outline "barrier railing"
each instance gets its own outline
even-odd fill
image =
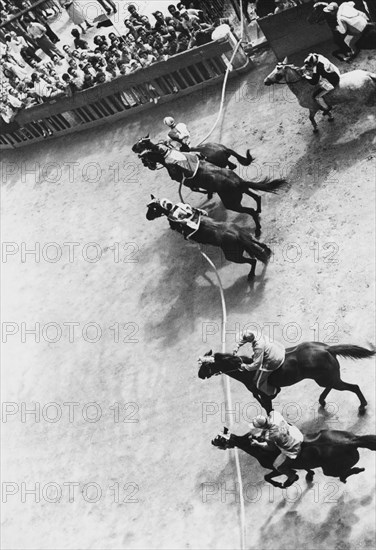
[[[105,122],[120,119],[134,113],[154,106],[154,102],[163,103],[204,88],[222,80],[234,48],[234,40],[229,36],[223,39],[217,40],[176,55],[163,62],[156,63],[125,76],[119,77],[111,81],[74,94],[70,97],[56,97],[36,106],[20,110],[11,123],[0,128],[0,149],[19,147],[45,138],[46,134],[51,132],[53,136],[80,131]],[[249,70],[252,64],[240,47],[233,61],[231,75]]]

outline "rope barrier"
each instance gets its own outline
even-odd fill
[[[239,488],[240,512],[241,545],[241,550],[245,550],[246,546],[245,508],[242,476],[240,464],[238,447],[233,449],[234,452],[235,462]],[[227,312],[226,305],[222,283],[217,269],[215,265],[209,257],[204,253],[200,246],[200,253],[207,261],[214,271],[218,282],[220,292],[222,311],[222,332],[221,336],[222,344],[222,353],[226,353],[226,346],[225,342],[227,318]],[[228,410],[232,410],[232,398],[231,393],[230,378],[226,375],[224,384],[225,388],[225,396],[228,406]],[[232,421],[229,422],[231,429]]]
[[[239,4],[241,17],[240,21],[241,25],[241,36],[235,47],[232,55],[230,59],[226,70],[222,87],[220,107],[217,117],[212,127],[206,136],[202,139],[198,145],[200,145],[210,137],[217,125],[221,117],[224,105],[227,82],[229,74],[232,68],[232,62],[244,38],[244,15],[241,3],[241,0],[239,0]],[[233,448],[239,488],[240,512],[240,532],[241,550],[245,550],[246,546],[245,504],[244,497],[242,476],[240,464],[238,447]],[[200,253],[207,261],[214,271],[217,278],[221,297],[222,315],[222,354],[226,351],[225,337],[226,333],[227,315],[226,305],[222,283],[219,274],[215,265],[209,257],[204,253],[200,246]],[[224,384],[225,390],[225,398],[230,411],[232,409],[232,401],[230,379],[226,375]],[[182,188],[185,178],[183,178],[178,191],[181,202],[185,203],[182,193]],[[230,428],[233,421],[230,421]]]

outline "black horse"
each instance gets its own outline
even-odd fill
[[[242,213],[246,213],[252,216],[256,226],[256,238],[262,232],[259,217],[261,210],[261,197],[250,190],[253,189],[275,194],[278,189],[287,183],[285,179],[275,179],[271,180],[267,178],[257,182],[244,180],[231,170],[219,167],[205,160],[197,160],[195,173],[180,166],[168,162],[165,151],[167,147],[163,145],[154,143],[145,137],[142,142],[138,141],[132,148],[133,152],[137,153],[143,164],[151,170],[156,170],[158,165],[164,166],[173,180],[180,182],[194,191],[204,193],[210,196],[214,193],[218,193],[226,209]],[[250,196],[257,202],[257,210],[242,205],[243,193]],[[190,152],[185,154],[194,156]]]
[[[319,398],[320,405],[325,408],[325,399],[332,389],[342,391],[347,390],[356,394],[360,401],[359,414],[364,414],[367,404],[366,400],[358,385],[347,383],[341,380],[339,363],[336,356],[340,356],[355,359],[369,358],[375,355],[375,351],[353,345],[339,345],[331,346],[318,342],[305,342],[295,347],[286,349],[286,355],[284,363],[268,377],[268,382],[279,391],[283,387],[294,385],[304,379],[312,379],[320,386],[325,388]],[[217,374],[225,374],[243,383],[268,413],[273,409],[272,402],[275,396],[269,396],[259,390],[256,386],[254,379],[256,371],[239,370],[241,363],[250,363],[251,361],[248,357],[229,354],[216,353],[212,355],[211,351],[199,359],[200,366],[198,374],[199,378],[206,379]]]
[[[343,62],[343,60],[350,61],[353,57],[351,50],[344,41],[344,35],[337,31],[337,18],[336,14],[324,12],[324,8],[328,5],[324,2],[319,2],[314,5],[313,10],[307,20],[312,24],[321,23],[325,21],[331,29],[334,43],[340,48],[333,51],[332,55]],[[372,23],[369,23],[364,30],[356,45],[361,50],[376,49],[376,24]],[[358,0],[358,4],[354,6],[361,11],[365,11],[363,2]],[[338,2],[340,5],[342,2]]]
[[[350,432],[337,430],[322,430],[316,433],[305,434],[300,453],[291,466],[295,469],[307,471],[306,480],[312,481],[314,474],[313,469],[321,467],[325,476],[338,477],[344,484],[349,476],[364,472],[364,468],[353,467],[360,459],[358,448],[366,448],[376,452],[376,435],[356,435]],[[265,480],[275,486],[281,488],[289,487],[296,479],[296,472],[292,470],[291,474],[283,484],[272,479],[281,475],[272,465],[280,452],[273,444],[265,448],[252,443],[254,437],[251,433],[247,433],[242,436],[238,436],[234,434],[228,434],[226,427],[211,443],[222,450],[237,447],[257,459],[261,466],[272,471],[264,476]]]
[[[245,157],[233,150],[221,144],[212,142],[208,142],[202,145],[188,147],[186,146],[180,151],[194,152],[198,153],[209,162],[221,168],[229,168],[233,170],[238,166],[229,160],[229,157],[234,156],[242,166],[249,166],[254,160],[248,148]],[[139,139],[137,143],[133,146],[132,151],[139,154],[143,151],[145,146],[148,146],[151,142],[148,135]],[[165,142],[159,142],[161,143],[168,144]]]
[[[236,224],[224,222],[217,222],[207,216],[202,216],[200,220],[199,227],[197,231],[190,236],[186,226],[170,219],[169,222],[171,229],[175,230],[182,234],[184,237],[201,244],[208,244],[221,248],[227,260],[235,263],[242,264],[246,263],[252,265],[247,279],[252,279],[255,275],[257,260],[267,265],[271,255],[271,251],[267,245],[256,240],[252,237],[247,229],[239,227]],[[152,200],[147,206],[148,208],[146,216],[148,220],[153,220],[160,217],[166,216],[170,213],[168,209],[161,205],[160,201],[152,195]],[[243,253],[247,253],[249,257],[245,257]]]

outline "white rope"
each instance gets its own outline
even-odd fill
[[[202,139],[198,145],[200,145],[210,137],[217,125],[221,117],[223,109],[225,98],[227,82],[229,74],[232,68],[232,63],[244,37],[244,17],[241,0],[239,0],[239,6],[241,17],[241,36],[235,47],[226,70],[222,87],[220,107],[217,117],[212,127],[206,136]],[[241,550],[246,550],[246,534],[245,511],[245,507],[242,476],[240,464],[238,448],[234,447],[233,451],[234,455],[239,489],[240,511],[240,546]],[[219,274],[215,265],[208,256],[204,253],[200,246],[200,251],[202,255],[207,261],[213,269],[217,278],[220,292],[222,309],[222,354],[226,351],[225,337],[226,333],[227,315],[226,305],[222,283]],[[231,393],[230,378],[226,375],[224,384],[225,388],[225,397],[229,410],[232,410],[232,398]],[[181,190],[185,179],[184,177],[179,187],[179,196],[181,201],[185,203]],[[230,428],[233,423],[230,420]]]
[[[245,506],[243,488],[242,476],[239,458],[239,452],[237,447],[233,448],[239,488],[240,514],[241,545],[240,546],[241,550],[245,550],[246,546]],[[216,275],[220,291],[222,310],[222,332],[221,336],[222,342],[222,353],[226,353],[226,347],[225,338],[226,334],[227,314],[226,305],[222,283],[219,274],[215,265],[209,257],[202,251],[200,246],[200,251],[202,255],[207,261],[213,269]],[[228,410],[232,411],[232,400],[230,382],[230,378],[226,375],[224,384],[225,388],[225,396],[227,403]],[[232,421],[229,422],[231,429]]]

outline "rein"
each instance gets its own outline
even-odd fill
[[[298,80],[292,81],[280,81],[276,80],[275,84],[283,85],[287,85],[297,83],[303,80],[304,78],[302,75]],[[285,67],[288,67],[297,71],[300,71],[300,68],[293,65],[285,65]]]

